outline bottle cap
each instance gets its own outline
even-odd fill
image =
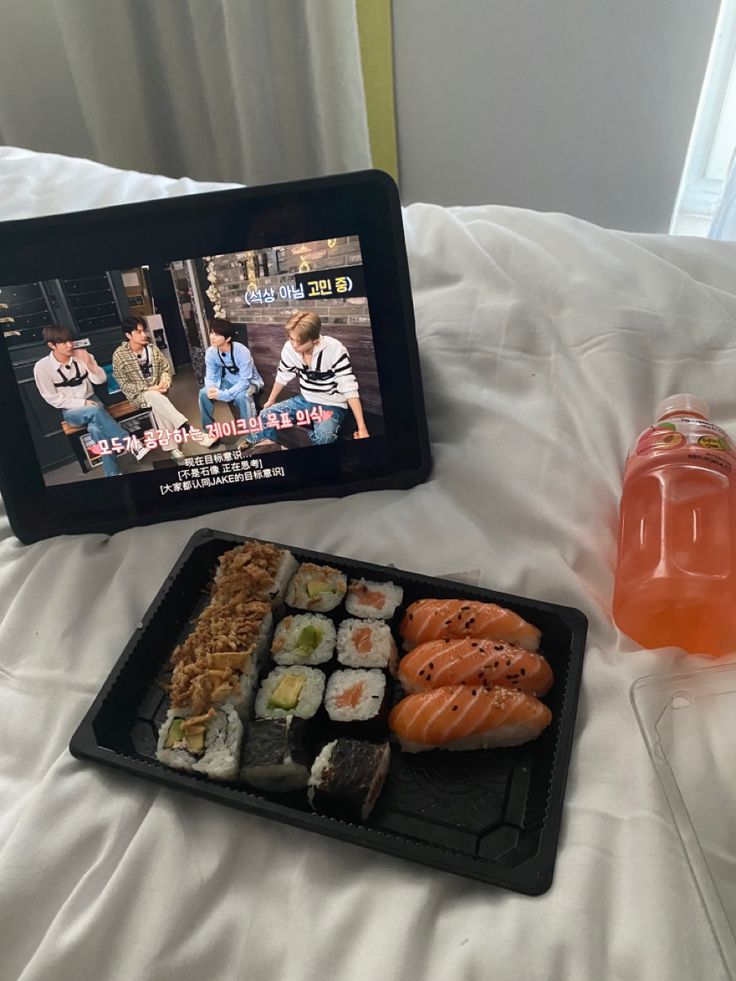
[[[708,404],[702,399],[692,394],[681,393],[670,396],[659,404],[656,411],[656,420],[658,421],[667,416],[675,414],[695,414],[706,419],[710,419],[710,410]]]

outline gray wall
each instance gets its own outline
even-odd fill
[[[393,11],[401,195],[403,202],[426,201],[446,205],[495,204],[565,212],[607,227],[636,231],[668,231],[718,12],[718,0],[394,0]]]

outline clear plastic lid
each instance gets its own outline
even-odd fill
[[[726,971],[731,978],[736,978],[736,827],[733,816],[736,812],[736,781],[733,776],[736,756],[736,663],[719,664],[681,674],[652,676],[639,679],[632,685],[631,698],[648,751],[667,798],[701,898],[718,944]]]
[[[707,420],[710,416],[710,410],[707,402],[695,395],[687,393],[678,393],[670,396],[661,402],[657,408],[655,417],[657,421],[674,414],[692,414],[700,416]]]

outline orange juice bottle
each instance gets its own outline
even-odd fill
[[[719,656],[736,651],[736,453],[727,432],[709,422],[709,408],[703,400],[688,394],[677,394],[667,399],[657,408],[656,423],[638,437],[627,459],[620,510],[617,566],[613,601],[613,619],[619,628],[644,648],[675,646],[692,653]]]

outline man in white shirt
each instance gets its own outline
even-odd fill
[[[90,352],[84,349],[75,349],[72,331],[67,326],[49,325],[43,329],[43,338],[50,350],[50,354],[34,365],[34,379],[39,392],[48,404],[61,410],[63,419],[72,426],[85,426],[95,444],[102,440],[110,441],[115,438],[122,441],[129,440],[130,451],[138,461],[149,451],[135,437],[131,437],[109,414],[94,392],[93,384],[104,384],[107,380],[107,375]],[[118,476],[120,472],[114,453],[102,453],[102,467],[106,476]]]
[[[310,311],[296,314],[284,325],[288,340],[283,347],[273,387],[260,415],[261,424],[266,424],[261,432],[248,435],[238,445],[252,453],[282,449],[276,439],[277,427],[268,425],[268,414],[275,414],[280,418],[288,416],[292,424],[305,418],[305,414],[314,421],[309,437],[313,445],[327,444],[335,441],[348,412],[352,412],[356,423],[355,440],[369,436],[365,421],[357,383],[346,347],[335,338],[321,335],[321,321],[318,315]],[[297,378],[300,388],[300,394],[282,402],[276,401],[284,387]]]

